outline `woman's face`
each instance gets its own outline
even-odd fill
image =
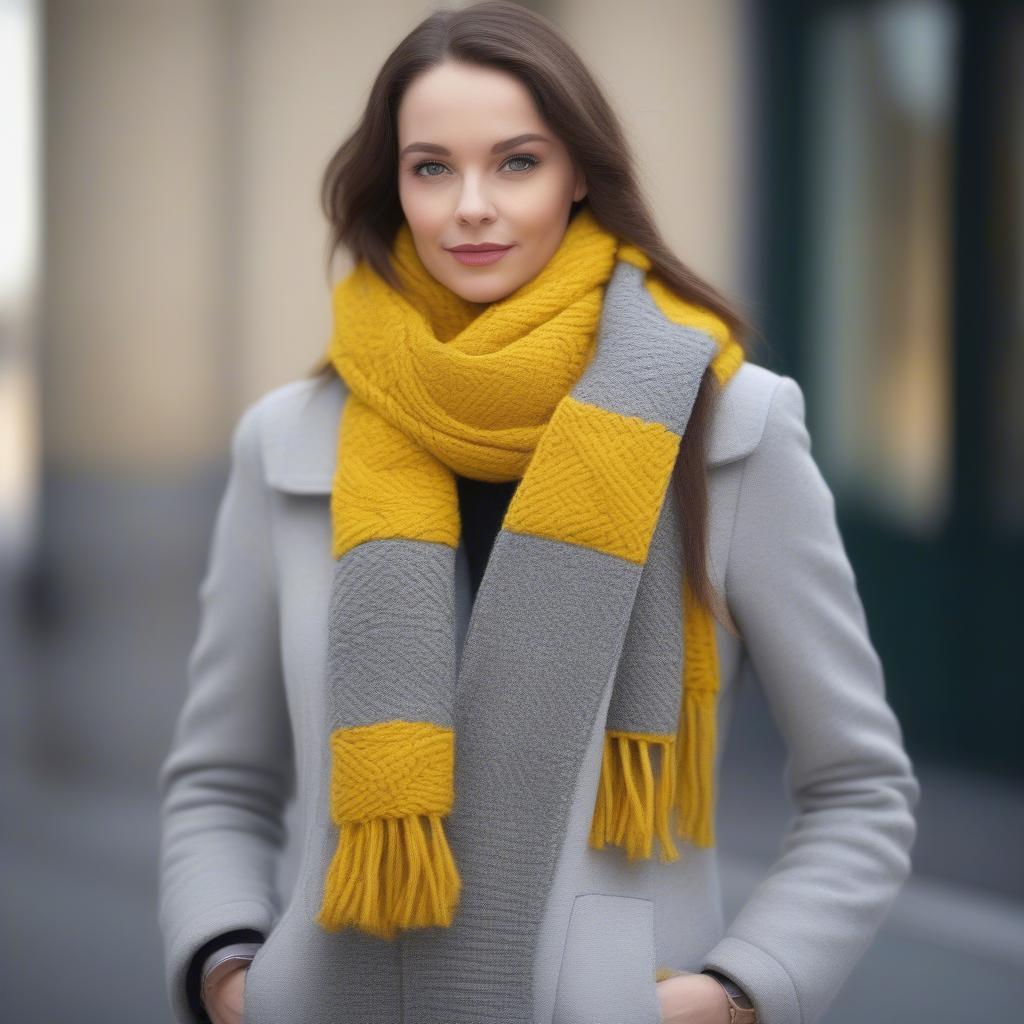
[[[469,302],[490,303],[505,297],[538,274],[558,248],[566,228],[572,203],[586,196],[585,182],[573,165],[567,149],[542,120],[527,88],[513,75],[488,67],[446,62],[420,75],[407,89],[398,109],[399,196],[419,258],[432,276]],[[469,263],[461,261],[449,250],[460,245],[484,243],[510,247],[497,261]],[[540,138],[519,139],[526,134]]]

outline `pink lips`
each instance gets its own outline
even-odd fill
[[[499,249],[469,250],[448,250],[459,262],[469,266],[482,266],[492,264],[498,261],[508,252],[511,246]]]

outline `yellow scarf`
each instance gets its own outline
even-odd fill
[[[329,931],[351,924],[389,938],[400,928],[452,923],[461,880],[443,825],[454,800],[455,740],[450,679],[439,679],[429,714],[401,685],[403,658],[420,659],[437,647],[450,656],[450,559],[462,535],[454,473],[486,481],[522,480],[503,520],[502,533],[556,541],[615,556],[640,570],[645,562],[681,437],[672,428],[573,399],[571,391],[594,361],[608,279],[623,262],[646,272],[652,264],[642,251],[607,232],[584,205],[569,223],[560,247],[536,277],[482,311],[430,276],[416,252],[407,223],[398,231],[391,258],[405,291],[393,290],[363,261],[336,286],[333,297],[334,329],[327,353],[349,390],[339,425],[338,458],[331,499],[332,549],[335,567],[329,654],[332,718],[331,818],[339,828],[338,848],[327,876],[318,922]],[[661,840],[663,860],[677,858],[667,822],[675,805],[678,836],[703,846],[712,845],[715,706],[719,678],[712,617],[690,599],[684,601],[682,694],[675,728],[644,731],[608,727],[589,844],[621,844],[630,857],[651,856],[654,832]],[[744,354],[718,316],[682,300],[649,274],[642,283],[663,318],[715,343],[710,365],[723,384],[737,371]],[[430,591],[396,611],[409,592],[402,579]],[[655,783],[650,756],[657,748],[665,767]]]

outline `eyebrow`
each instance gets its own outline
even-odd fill
[[[549,138],[536,133],[525,133],[495,144],[491,149],[491,154],[497,154],[530,141],[550,142]],[[437,155],[452,156],[451,151],[444,147],[436,144],[424,142],[416,142],[405,146],[399,155],[400,159],[412,151],[420,151]]]

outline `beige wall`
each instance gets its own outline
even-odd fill
[[[357,120],[373,77],[389,50],[435,3],[401,2],[374,5],[306,0],[62,0],[47,7],[47,237],[44,339],[45,451],[52,462],[100,470],[165,473],[217,454],[242,407],[266,390],[304,373],[326,344],[330,312],[322,259],[326,228],[318,207],[318,182],[329,153]],[[631,3],[628,13],[604,0],[562,0],[545,8],[570,36],[610,94],[637,149],[645,184],[667,236],[684,260],[728,290],[738,287],[738,239],[742,226],[738,35],[739,0]]]
[[[741,288],[740,237],[747,219],[743,171],[748,162],[742,154],[748,134],[742,91],[741,16],[745,6],[736,0],[632,0],[626,8],[617,0],[557,0],[554,10],[558,21],[612,101],[634,146],[640,172],[665,237],[682,261],[732,295]]]
[[[124,2],[77,0],[49,4],[46,11],[46,223],[43,290],[44,440],[47,459],[92,468],[150,463],[157,467],[197,458],[212,448],[220,427],[216,332],[222,302],[219,155],[221,34],[216,5],[196,0]]]

